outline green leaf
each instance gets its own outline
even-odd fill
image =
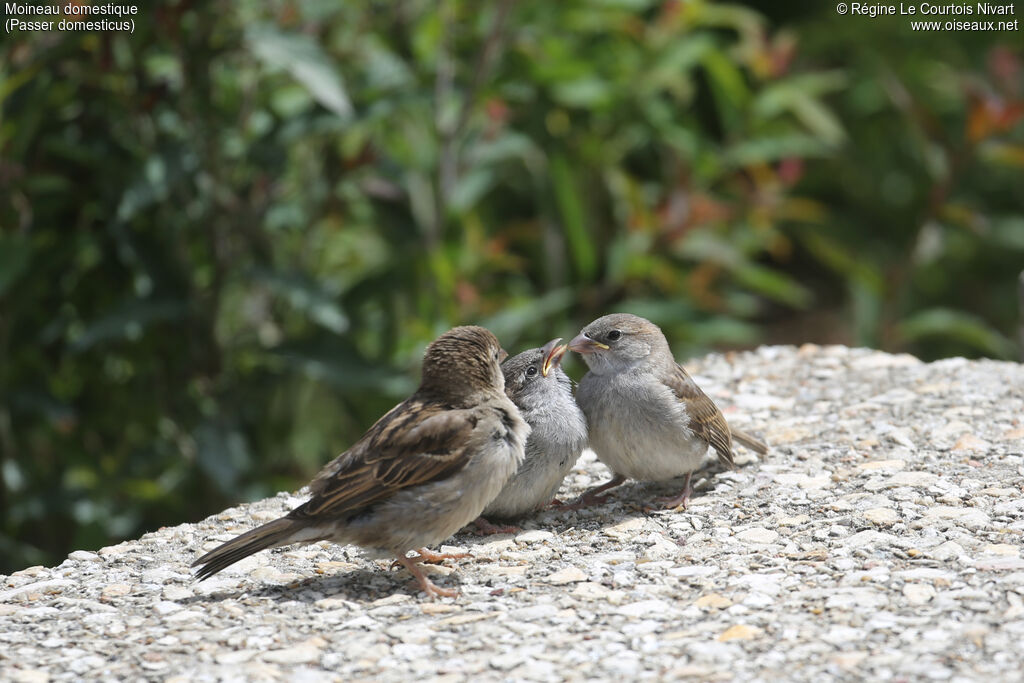
[[[553,98],[558,102],[568,107],[599,108],[611,100],[613,94],[609,85],[606,81],[592,76],[582,78],[557,84],[552,89]]]
[[[836,272],[854,280],[861,286],[880,296],[885,286],[884,279],[879,268],[873,264],[857,257],[853,249],[834,241],[821,232],[807,230],[802,232],[801,240],[804,245],[815,257],[818,261],[830,267]]]
[[[930,308],[911,315],[898,326],[898,331],[905,340],[912,342],[931,337],[943,337],[955,340],[972,347],[985,355],[1002,358],[1013,358],[1016,353],[1016,345],[1003,335],[976,316],[965,312],[944,308]]]
[[[843,142],[846,136],[842,125],[833,113],[820,102],[809,97],[803,97],[796,100],[793,104],[794,115],[824,143],[831,146],[836,146]]]
[[[814,298],[810,291],[785,274],[756,264],[747,263],[740,266],[733,271],[739,282],[759,294],[766,297],[797,308],[806,308]]]
[[[227,425],[222,420],[214,419],[205,422],[197,427],[193,435],[197,450],[197,461],[200,468],[206,473],[208,478],[219,490],[232,497],[236,495],[241,476],[251,470],[251,456],[244,435],[238,430]]]
[[[188,308],[184,302],[170,300],[160,301],[148,299],[130,299],[90,324],[79,334],[75,336],[70,345],[72,352],[81,352],[104,342],[117,339],[138,339],[145,329],[155,323],[180,320],[186,317]]]
[[[843,72],[833,71],[814,74],[804,74],[790,77],[767,86],[755,98],[751,108],[758,115],[765,118],[771,118],[783,112],[791,110],[797,102],[839,90],[845,87],[848,80]]]
[[[285,273],[260,269],[253,271],[253,278],[268,287],[272,292],[286,300],[293,308],[306,314],[316,323],[337,334],[342,334],[349,329],[349,319],[335,301],[334,295],[327,291],[314,280],[302,273]]]
[[[487,169],[475,169],[461,176],[452,191],[449,201],[449,210],[459,215],[472,208],[494,185],[494,173]]]
[[[663,89],[678,89],[688,84],[690,77],[689,71],[702,61],[705,55],[716,48],[715,40],[710,34],[698,34],[686,40],[674,42],[658,58],[651,67],[638,74],[640,88],[647,98],[650,93]],[[651,102],[640,102],[645,105]]]
[[[742,167],[794,157],[802,158],[825,157],[832,153],[830,146],[820,139],[799,133],[793,133],[775,136],[746,139],[727,148],[722,155],[723,161],[735,167]]]
[[[721,51],[715,50],[704,53],[702,61],[708,76],[708,81],[715,96],[718,110],[727,130],[731,131],[737,128],[741,119],[741,113],[745,108],[750,94],[742,73],[734,62]]]
[[[287,71],[298,81],[303,84],[319,103],[340,117],[347,118],[352,115],[352,107],[341,78],[332,61],[316,42],[306,35],[282,33],[271,25],[263,24],[252,27],[246,31],[246,42],[253,54],[270,67]]]
[[[26,272],[31,261],[32,249],[28,241],[16,235],[0,235],[0,297]]]
[[[1024,249],[1024,217],[1018,216],[1000,216],[991,218],[989,234],[991,240],[996,246],[1020,251]]]
[[[549,168],[557,205],[562,219],[562,223],[575,265],[583,281],[589,281],[593,278],[596,268],[596,252],[591,238],[585,226],[584,207],[567,160],[562,154],[556,153],[551,156]]]

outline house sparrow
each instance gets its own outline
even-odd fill
[[[351,448],[324,467],[309,485],[312,498],[283,517],[238,536],[199,558],[192,566],[201,566],[196,576],[202,580],[245,557],[266,548],[325,540],[362,546],[378,556],[391,556],[412,573],[428,596],[455,596],[457,592],[434,585],[417,564],[446,558],[423,548],[443,541],[478,516],[520,466],[530,428],[505,392],[500,363],[507,355],[493,334],[483,327],[457,327],[441,335],[425,349],[421,384],[415,393],[379,419]],[[415,548],[419,557],[405,556]]]
[[[484,533],[513,532],[515,527],[494,526],[485,517],[510,519],[532,512],[551,502],[561,483],[579,457],[587,442],[587,428],[585,419],[572,395],[571,381],[560,366],[560,361],[568,348],[555,338],[541,348],[530,349],[502,362],[506,393],[516,405],[532,430],[526,444],[525,457],[517,472],[507,483],[495,499],[488,504],[476,524]]]
[[[685,488],[678,496],[657,500],[670,508],[685,507],[689,495],[692,472],[698,468],[709,446],[713,447],[722,463],[733,466],[732,439],[761,454],[767,453],[767,446],[755,438],[741,432],[731,430],[720,410],[675,360],[661,330],[647,319],[622,313],[603,316],[588,325],[569,343],[568,348],[581,354],[590,369],[578,385],[577,401],[587,418],[591,446],[598,458],[614,472],[614,479],[584,493],[576,503],[584,505],[603,500],[597,494],[619,485],[629,478],[645,481],[660,481],[686,474]]]

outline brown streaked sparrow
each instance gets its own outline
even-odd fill
[[[360,546],[379,556],[392,556],[412,574],[429,597],[457,595],[457,591],[435,586],[417,564],[445,557],[426,551],[425,546],[440,543],[478,516],[517,470],[524,457],[524,447],[530,428],[505,393],[500,363],[507,355],[493,334],[482,327],[468,326],[448,330],[427,347],[424,357],[421,384],[413,395],[380,418],[354,445],[323,468],[309,486],[312,498],[286,515],[243,534],[203,555],[192,566],[201,566],[196,577],[204,579],[245,557],[266,548],[325,540]],[[409,550],[417,550],[419,557],[406,557]]]

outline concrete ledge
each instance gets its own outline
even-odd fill
[[[526,521],[518,536],[457,536],[451,543],[473,553],[475,558],[433,570],[438,584],[460,588],[460,598],[431,603],[416,594],[406,573],[366,559],[358,550],[324,544],[259,553],[201,584],[193,583],[187,565],[205,547],[284,512],[303,498],[291,493],[231,509],[197,524],[167,528],[97,552],[77,551],[56,568],[34,567],[0,579],[0,680],[35,681],[93,678],[165,680],[269,679],[346,680],[631,679],[645,677],[714,680],[860,678],[1016,679],[1024,667],[1024,365],[955,359],[933,363],[861,349],[766,347],[750,353],[709,356],[688,366],[734,424],[766,436],[773,450],[759,461],[748,454],[736,472],[705,471],[688,511],[642,514],[638,506],[653,496],[673,492],[673,485],[626,485],[603,507],[576,512],[546,512]],[[587,454],[562,488],[567,497],[607,477],[605,468]]]

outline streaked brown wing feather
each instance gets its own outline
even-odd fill
[[[715,449],[721,462],[729,467],[733,466],[731,435],[730,429],[722,413],[714,403],[696,384],[681,366],[674,364],[673,370],[663,381],[686,406],[687,411],[690,416],[690,427],[698,437],[705,441]]]
[[[386,414],[351,448],[326,466],[310,485],[314,497],[289,515],[299,517],[347,518],[403,489],[445,479],[463,468],[471,457],[472,432],[479,420],[478,412],[471,410],[454,410],[413,397]]]

